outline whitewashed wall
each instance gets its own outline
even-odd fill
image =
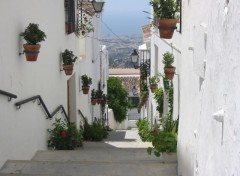
[[[79,125],[80,121],[80,116],[77,110],[80,108],[89,119],[91,116],[91,109],[89,95],[83,95],[80,86],[80,76],[86,73],[93,78],[93,85],[90,87],[98,87],[96,82],[100,79],[99,74],[95,71],[100,68],[98,62],[92,63],[92,57],[96,58],[99,51],[99,42],[94,41],[89,37],[87,41],[87,58],[76,63],[74,69],[74,74],[71,76],[66,76],[62,70],[60,73],[61,65],[60,53],[67,49],[72,50],[78,57],[80,48],[79,41],[75,34],[65,35],[65,21],[64,0],[23,0],[19,1],[15,0],[2,0],[0,3],[0,21],[3,25],[0,29],[0,89],[17,95],[18,97],[10,102],[7,101],[7,97],[0,95],[0,168],[7,159],[30,159],[37,150],[42,150],[46,149],[47,143],[47,129],[51,127],[52,121],[44,119],[46,116],[42,108],[35,103],[30,102],[26,104],[22,105],[21,109],[16,110],[15,103],[22,100],[40,94],[51,114],[58,106],[62,104],[68,114],[67,82],[71,79],[71,98],[70,119]],[[35,23],[39,24],[40,29],[46,33],[47,37],[46,41],[42,42],[42,46],[38,58],[37,62],[27,62],[24,55],[19,56],[19,52],[23,52],[22,44],[25,42],[19,35],[29,23]],[[97,37],[100,33],[100,18],[94,17],[95,32],[89,35]],[[56,117],[61,118],[61,112]]]
[[[239,60],[240,53],[239,46],[240,37],[239,33],[240,25],[239,21],[240,19],[240,2],[228,0],[206,1],[208,0],[198,1],[189,0],[183,2],[183,21],[182,28],[183,30],[181,36],[175,33],[172,44],[177,46],[180,42],[181,59],[178,63],[177,70],[179,74],[180,96],[180,115],[178,145],[178,174],[184,176],[204,176],[208,175],[215,176],[219,176],[240,175],[240,122],[239,118],[240,112],[240,103],[238,99],[240,83],[239,78],[240,73]],[[216,121],[212,115],[223,110],[223,123]],[[159,42],[155,42],[160,47],[159,50],[163,47]]]

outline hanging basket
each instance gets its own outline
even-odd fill
[[[158,84],[150,84],[150,88],[152,93],[154,93],[158,88]]]
[[[90,86],[82,86],[83,94],[88,94]]]
[[[175,19],[159,19],[158,24],[159,24],[158,26],[159,30],[160,38],[169,39],[171,39],[173,35],[174,31],[177,27],[176,26],[177,20]]]
[[[175,73],[176,67],[164,67],[165,78],[171,80],[173,79]]]
[[[91,104],[94,105],[96,105],[97,101],[97,99],[92,98],[91,100]]]
[[[63,65],[63,70],[64,70],[66,75],[72,75],[74,65],[73,64],[71,65]]]
[[[38,56],[39,50],[41,46],[40,44],[33,45],[29,45],[25,44],[23,45],[25,56],[26,56],[26,60],[29,61],[33,62],[36,61]]]

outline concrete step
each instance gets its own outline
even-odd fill
[[[22,176],[32,175],[37,176],[39,175],[44,176],[87,176],[158,176],[176,176],[176,163],[170,163],[166,164],[162,163],[148,163],[126,162],[96,162],[74,161],[18,161],[10,160],[12,161],[7,161],[0,171],[0,175],[4,176],[8,174]]]
[[[125,149],[121,148],[117,149],[113,148],[106,148],[101,150],[97,150],[92,148],[86,148],[88,149],[83,149],[72,151],[39,151],[35,155],[32,160],[37,161],[62,161],[66,162],[70,161],[83,162],[111,162],[120,163],[124,162],[131,163],[176,163],[177,161],[176,153],[172,154],[165,154],[162,156],[158,158],[153,155],[148,155],[146,149],[139,149],[141,148],[133,149]]]

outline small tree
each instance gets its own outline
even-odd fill
[[[119,78],[111,77],[109,77],[107,85],[108,93],[107,93],[112,102],[110,108],[112,108],[114,113],[114,117],[116,121],[120,123],[121,122],[125,120],[127,115],[127,110],[132,107],[130,102],[128,99],[128,92],[122,85],[122,83],[120,79]]]

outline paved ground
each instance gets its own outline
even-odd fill
[[[146,147],[150,146],[150,143],[142,143],[137,133],[137,130],[129,130],[123,131],[110,132],[109,137],[103,142],[85,142],[83,149],[72,151],[38,151],[31,161],[8,161],[0,171],[0,175],[5,176],[9,175],[28,176],[32,175],[35,176],[176,176],[176,164],[175,155],[170,155],[165,158],[161,157],[157,158],[153,156],[149,156],[146,151]]]

